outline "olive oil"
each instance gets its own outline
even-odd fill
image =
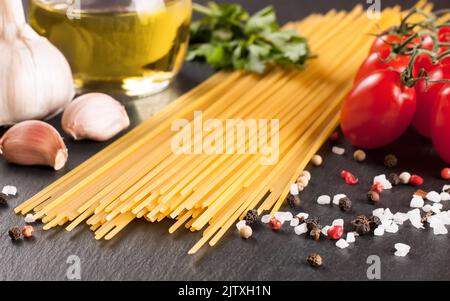
[[[87,1],[80,0],[81,6],[74,9],[65,1],[55,1],[31,0],[29,7],[29,19],[32,26],[38,33],[46,37],[63,52],[71,66],[77,88],[84,90],[121,90],[130,95],[138,95],[156,93],[165,88],[180,69],[184,59],[187,47],[191,14],[191,0],[156,0],[147,7],[140,8],[130,0],[103,0],[99,1],[91,0]],[[157,1],[161,5],[154,5]]]

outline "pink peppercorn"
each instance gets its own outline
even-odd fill
[[[282,226],[281,222],[277,219],[276,218],[272,218],[269,222],[270,227],[275,231],[279,231],[280,230]]]
[[[411,185],[415,186],[419,186],[423,184],[424,182],[423,178],[417,175],[412,175],[410,179],[410,181]]]
[[[28,225],[22,228],[22,233],[25,238],[29,238],[33,236],[34,232],[34,228],[32,226]]]
[[[359,182],[358,178],[351,173],[345,170],[343,170],[342,172],[341,170],[340,176],[344,179],[347,184],[351,185],[355,185]]]
[[[377,182],[373,184],[371,188],[371,190],[377,192],[378,194],[382,192],[384,190],[384,186],[379,182]]]
[[[327,230],[327,236],[332,239],[336,240],[341,238],[343,235],[343,227],[339,225],[336,225]]]
[[[449,180],[450,178],[450,168],[444,168],[441,172],[441,177],[445,180]]]

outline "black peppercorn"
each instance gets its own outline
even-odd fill
[[[425,213],[422,217],[421,222],[424,223],[428,223],[430,218],[431,218],[432,215],[433,217],[433,212],[430,211],[430,212]]]
[[[350,210],[352,206],[352,202],[351,201],[348,197],[344,197],[339,200],[339,208],[343,211],[348,211]]]
[[[318,228],[314,228],[314,229],[310,231],[310,235],[312,239],[318,241],[320,238],[321,234],[321,230]]]
[[[392,154],[388,154],[390,155],[385,156],[384,161],[384,165],[390,168],[394,167],[398,164],[398,160],[396,156]]]
[[[12,227],[8,232],[8,234],[13,241],[16,241],[22,238],[22,231],[21,229],[17,227]]]
[[[289,206],[293,209],[297,208],[296,207],[300,206],[300,197],[297,195],[295,195],[289,194],[287,198],[287,202]]]
[[[7,204],[7,200],[5,195],[1,194],[0,195],[0,206],[8,205]]]
[[[370,222],[368,218],[364,215],[358,215],[351,223],[353,226],[355,231],[360,235],[364,235],[370,232],[371,231]]]
[[[254,210],[249,210],[246,215],[244,219],[246,223],[246,225],[250,226],[254,225],[257,220],[258,216],[257,210],[253,209]]]
[[[372,202],[378,202],[380,200],[380,196],[377,192],[370,190],[367,194],[367,199]]]
[[[376,228],[382,224],[380,219],[376,216],[372,216],[367,220],[369,220],[370,230],[370,231],[374,231]]]
[[[388,180],[393,186],[397,186],[401,183],[399,175],[395,173],[391,173],[390,175],[389,173]]]
[[[323,227],[320,225],[320,221],[319,218],[315,217],[309,217],[309,218],[305,220],[305,222],[307,226],[308,231],[313,231],[311,230],[318,228],[316,229],[320,229]]]
[[[312,254],[308,256],[307,261],[312,267],[317,267],[315,268],[322,266],[323,262],[323,261],[322,257],[318,254]]]

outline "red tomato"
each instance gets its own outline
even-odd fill
[[[446,26],[439,29],[438,34],[439,41],[442,43],[450,43],[450,26]],[[450,64],[450,56],[448,56],[441,61],[442,64]],[[440,52],[441,53],[450,50],[450,47],[441,47]]]
[[[400,44],[403,40],[404,42],[404,37],[402,37],[398,35],[388,34],[389,35],[384,35],[377,37],[374,41],[372,45],[369,54],[373,53],[387,51],[391,51],[392,47],[392,44]]]
[[[358,147],[365,148],[377,148],[391,143],[401,136],[406,130],[410,124],[413,118],[416,106],[416,98],[414,88],[410,88],[402,85],[400,73],[390,70],[380,70],[367,77],[356,84],[350,92],[342,107],[341,118],[341,124],[344,134],[351,144]]]
[[[433,144],[436,150],[441,157],[448,163],[450,163],[450,84],[447,83],[440,91],[438,94],[438,99],[433,107],[431,115],[432,115],[431,128],[432,138]]]
[[[439,92],[446,83],[436,83],[430,82],[428,83],[424,80],[420,80],[416,85],[417,107],[413,122],[413,124],[417,131],[422,135],[428,138],[431,138],[431,112],[434,105],[438,97]],[[430,71],[429,71],[428,75],[431,80],[437,80],[450,79],[450,65],[437,65]]]
[[[355,83],[356,83],[378,70],[384,70],[389,69],[394,70],[400,73],[400,72],[404,71],[407,66],[409,62],[410,57],[408,56],[397,55],[392,59],[388,62],[382,62],[388,58],[391,52],[390,50],[384,50],[384,51],[372,53],[363,63],[360,68],[355,78]]]

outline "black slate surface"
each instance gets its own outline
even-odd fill
[[[92,234],[86,226],[81,226],[72,233],[68,233],[61,229],[44,232],[38,225],[35,239],[12,243],[6,233],[11,226],[23,224],[23,219],[12,212],[14,207],[107,145],[91,142],[74,143],[66,140],[70,153],[70,161],[63,171],[56,173],[44,168],[35,168],[12,166],[0,160],[0,185],[16,185],[20,194],[9,202],[9,207],[0,207],[0,280],[65,280],[68,266],[66,260],[71,254],[81,258],[82,280],[366,280],[367,265],[366,261],[369,255],[378,255],[381,259],[381,279],[386,280],[450,280],[450,264],[448,258],[450,248],[448,236],[435,236],[428,230],[417,230],[408,225],[403,226],[398,234],[387,234],[381,238],[363,237],[348,249],[338,250],[331,241],[317,242],[294,235],[292,228],[286,227],[279,233],[274,233],[262,225],[255,228],[254,235],[249,241],[243,241],[235,230],[231,230],[215,248],[205,248],[193,256],[188,256],[187,252],[200,236],[183,230],[171,236],[166,232],[171,223],[150,224],[138,220],[129,226],[113,241],[95,241]],[[303,202],[300,210],[321,217],[324,224],[330,223],[333,219],[343,217],[348,223],[356,213],[369,213],[376,207],[367,203],[364,196],[374,175],[389,172],[382,164],[384,155],[392,152],[398,156],[400,163],[394,171],[408,170],[422,175],[427,180],[423,189],[440,189],[444,183],[439,177],[439,171],[445,165],[435,154],[429,142],[410,131],[399,141],[390,147],[368,153],[368,160],[362,165],[351,160],[352,147],[342,142],[348,153],[341,157],[330,153],[331,145],[327,142],[321,151],[326,163],[320,168],[311,168],[313,178],[309,187],[302,195]],[[173,86],[161,95],[126,103],[135,125],[181,93],[190,89],[213,73],[208,68],[187,64]],[[313,12],[323,12],[333,8],[349,8],[358,3],[368,5],[363,1],[334,1],[258,0],[242,1],[252,11],[269,4],[274,4],[282,22],[299,19]],[[410,198],[415,189],[406,185],[384,193],[379,206],[388,207],[394,211],[407,212]],[[346,193],[355,203],[352,213],[341,213],[336,207],[315,205],[315,200],[320,194]],[[310,252],[318,252],[324,257],[325,266],[318,270],[313,270],[304,261]],[[359,177],[361,184],[354,187],[346,186],[338,174],[343,169],[351,170]],[[394,245],[397,241],[412,245],[411,253],[405,258],[394,257]],[[381,0],[383,6],[399,3],[410,5],[416,1],[395,1]],[[448,1],[434,1],[441,8],[448,6]],[[51,121],[59,128],[59,117]]]

